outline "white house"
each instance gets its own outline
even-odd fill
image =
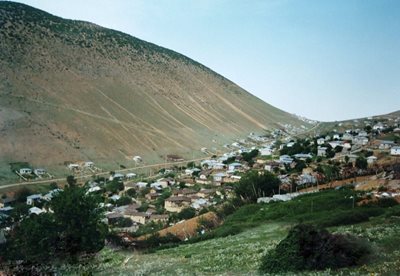
[[[33,202],[40,201],[42,199],[42,195],[40,194],[35,194],[28,196],[26,199],[26,204],[28,205],[32,205],[35,203]]]
[[[242,164],[238,163],[232,163],[228,165],[228,170],[233,172],[238,170],[242,168]]]
[[[126,176],[127,179],[131,179],[136,177],[136,174],[134,173],[127,173]]]
[[[373,156],[369,156],[368,158],[367,156],[367,162],[368,164],[372,164],[376,162],[377,158],[378,157]]]
[[[263,148],[259,150],[261,156],[268,156],[272,154],[272,152],[271,148]]]
[[[319,145],[323,145],[325,142],[325,138],[320,138],[318,139],[317,140],[317,144]]]
[[[28,168],[21,168],[19,171],[20,174],[22,175],[31,174],[32,173],[32,169]]]
[[[327,148],[325,147],[318,147],[317,152],[317,156],[323,157],[327,156],[326,155]]]
[[[84,161],[84,167],[90,168],[94,167],[95,163],[94,165],[94,162],[90,161],[86,161],[85,163]]]
[[[139,182],[135,184],[137,185],[136,186],[139,188],[144,188],[149,184],[146,182]]]
[[[301,160],[306,160],[313,157],[312,156],[312,155],[308,153],[309,154],[298,153],[300,154],[295,154],[294,157]]]
[[[340,138],[340,134],[334,134],[333,137],[334,140],[339,140]]]
[[[137,164],[138,163],[142,161],[142,158],[139,156],[134,156],[133,158],[133,162],[134,160]]]
[[[293,160],[289,155],[281,155],[279,159],[279,162],[285,164],[290,164],[294,161]]]
[[[45,211],[37,207],[33,207],[28,210],[29,214],[33,214],[40,215],[40,214],[45,212]]]
[[[36,168],[38,169],[34,169],[34,174],[38,176],[41,176],[46,174],[46,170],[42,168]]]
[[[213,181],[216,183],[220,183],[222,182],[224,177],[226,177],[226,174],[224,173],[217,173],[213,175]]]
[[[60,192],[64,190],[58,188],[53,190],[52,190],[48,192],[48,193],[43,196],[43,200],[44,199],[48,201],[53,200],[51,199],[59,193]]]
[[[125,175],[120,173],[115,173],[115,174],[110,176],[109,179],[111,181],[116,180],[120,181],[124,179]]]
[[[72,163],[74,164],[69,164],[68,167],[70,170],[79,170],[80,166],[77,164],[76,164]]]
[[[399,156],[400,154],[400,147],[398,146],[394,146],[396,147],[392,147],[391,150],[391,155]]]

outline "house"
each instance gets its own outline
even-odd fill
[[[121,197],[120,195],[114,195],[108,198],[115,202],[119,200]]]
[[[212,169],[216,170],[220,170],[224,169],[226,165],[222,163],[215,163],[212,167]]]
[[[201,198],[194,200],[191,205],[191,207],[197,210],[202,209],[200,208],[206,207],[210,204],[209,203],[206,199],[202,198]]]
[[[201,170],[197,168],[193,168],[191,169],[186,169],[185,172],[186,175],[192,175],[196,173],[201,171]]]
[[[28,168],[23,168],[19,169],[19,174],[23,175],[27,175],[32,174],[32,169]]]
[[[375,130],[383,130],[385,128],[382,122],[379,122],[372,127],[374,131]]]
[[[37,207],[33,207],[28,210],[29,214],[31,214],[40,215],[40,214],[45,212],[44,210]]]
[[[317,156],[324,157],[326,156],[327,147],[318,147],[317,152]]]
[[[224,178],[226,177],[226,174],[224,173],[217,173],[213,175],[213,182],[217,184],[220,183],[222,183]]]
[[[308,153],[309,154],[298,153],[300,154],[296,154],[293,156],[297,159],[304,160],[311,159],[312,157],[312,155]]]
[[[163,223],[163,224],[168,222],[169,216],[170,215],[162,214],[154,214],[150,215],[150,219],[149,217],[150,222]]]
[[[185,188],[181,190],[179,190],[176,192],[177,196],[189,196],[194,195],[198,192],[197,191],[192,189]]]
[[[0,214],[9,215],[14,208],[10,206],[5,207],[1,208],[0,209]]]
[[[313,175],[309,174],[303,174],[299,176],[296,183],[299,185],[309,184],[308,183],[314,184],[316,183],[316,179]]]
[[[167,187],[175,184],[175,180],[171,178],[161,178],[157,180],[157,184],[158,183],[164,188],[166,188]]]
[[[36,168],[38,169],[34,169],[34,174],[38,176],[39,177],[45,175],[47,173],[45,169],[41,168]]]
[[[261,148],[259,151],[261,156],[267,156],[272,155],[272,151],[271,148]]]
[[[160,195],[161,197],[161,193],[155,192],[149,192],[151,193],[147,193],[145,196],[145,198],[149,200],[150,201],[156,200]]]
[[[119,221],[119,220],[123,218],[123,215],[121,213],[115,212],[110,212],[105,215],[107,219],[108,224],[114,224]]]
[[[340,140],[340,134],[334,134],[333,136],[333,140]]]
[[[391,150],[391,155],[399,156],[400,154],[400,146],[394,146],[396,147],[392,147]]]
[[[352,141],[354,138],[352,134],[348,133],[344,133],[342,137],[342,140],[345,140],[343,141],[347,140]]]
[[[146,223],[150,217],[151,216],[143,212],[139,212],[135,210],[126,210],[126,211],[123,215],[124,217],[129,218],[134,222],[142,224],[146,224]]]
[[[240,163],[232,163],[228,165],[228,171],[234,172],[240,170],[242,168],[242,164]]]
[[[369,140],[368,139],[367,137],[363,136],[358,136],[353,139],[353,143],[357,145],[367,145]]]
[[[390,149],[391,147],[395,146],[395,143],[393,141],[385,140],[380,140],[379,143],[380,143],[379,145],[379,149],[384,150]]]
[[[367,137],[368,135],[369,134],[365,131],[363,130],[359,132],[358,135],[358,136],[363,137]]]
[[[72,163],[73,164],[69,164],[68,167],[70,170],[75,171],[80,169],[80,166],[78,164]]]
[[[279,162],[285,164],[290,164],[294,161],[293,160],[289,155],[281,155],[279,159]]]
[[[281,165],[277,162],[271,162],[267,163],[264,167],[264,170],[271,172],[274,171],[275,168],[279,168],[280,166]]]
[[[199,179],[203,180],[207,180],[211,173],[211,170],[205,170],[201,171],[199,175]]]
[[[26,204],[29,205],[34,205],[34,203],[40,201],[42,199],[42,195],[40,194],[35,194],[28,196],[26,199]]]
[[[5,197],[7,198],[0,198],[0,208],[2,208],[10,206],[15,202],[16,202],[16,199],[15,198],[11,198]]]
[[[170,197],[165,200],[164,207],[168,212],[180,212],[185,208],[189,207],[191,202],[191,199],[187,197],[183,196],[174,196]]]
[[[127,179],[131,179],[136,177],[136,174],[134,173],[127,173],[126,176]]]
[[[118,181],[122,181],[125,177],[125,175],[120,173],[116,173],[112,175],[109,177],[110,182],[111,181],[115,180]]]
[[[134,161],[137,163],[142,162],[142,158],[139,156],[134,156],[133,158],[133,162]]]
[[[329,144],[333,149],[337,147],[338,146],[344,147],[343,146],[344,142],[342,141],[330,141]]]
[[[197,196],[199,196],[201,198],[208,198],[212,196],[216,193],[216,190],[212,189],[203,189],[197,192]]]
[[[61,189],[55,189],[48,192],[48,193],[43,196],[43,200],[44,199],[47,201],[51,201],[53,197],[57,195],[60,192],[64,190]]]
[[[140,189],[147,187],[148,183],[146,182],[138,182],[137,181],[136,186]]]
[[[317,139],[317,145],[321,145],[325,144],[325,138],[321,138]]]
[[[98,186],[94,186],[94,187],[89,188],[86,193],[87,194],[97,192],[101,190],[102,189]]]
[[[377,161],[377,157],[373,156],[369,156],[368,158],[367,156],[367,162],[368,164],[372,164],[376,162]]]
[[[90,161],[86,161],[85,163],[84,161],[83,167],[88,168],[93,168],[95,166],[94,162]]]

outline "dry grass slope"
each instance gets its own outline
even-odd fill
[[[64,162],[90,159],[107,168],[126,161],[128,156],[141,155],[149,162],[162,160],[164,155],[173,153],[191,157],[191,151],[203,147],[214,147],[251,131],[262,131],[267,128],[276,127],[278,123],[289,123],[293,125],[307,125],[289,114],[267,104],[206,67],[180,54],[116,31],[107,29],[90,23],[63,19],[25,5],[11,2],[0,2],[0,121],[0,165],[15,161],[28,161],[37,166],[61,166]]]

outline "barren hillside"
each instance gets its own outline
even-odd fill
[[[117,162],[125,162],[129,156],[140,155],[151,161],[161,160],[167,154],[191,155],[192,148],[198,151],[201,147],[217,147],[233,138],[255,131],[276,127],[280,124],[307,125],[302,121],[262,101],[206,67],[178,53],[141,40],[123,33],[85,22],[62,19],[28,6],[11,2],[0,2],[0,161],[1,165],[16,161],[27,161],[37,166],[62,165],[65,161],[92,160],[110,167]]]

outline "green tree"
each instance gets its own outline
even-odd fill
[[[120,181],[115,179],[112,181],[107,183],[105,189],[106,187],[106,191],[108,191],[112,193],[116,193],[123,190],[124,188],[124,183]]]
[[[119,206],[128,205],[132,203],[132,198],[128,196],[124,196],[120,197],[116,202],[116,205]]]
[[[135,197],[137,193],[135,189],[130,189],[126,191],[126,194],[131,197]]]
[[[356,160],[355,165],[357,168],[363,170],[367,169],[368,165],[368,163],[366,159],[367,158],[362,157],[358,157]]]
[[[69,256],[73,257],[83,252],[96,252],[104,247],[105,238],[108,231],[107,227],[102,221],[104,209],[100,208],[97,198],[90,195],[86,195],[85,189],[73,185],[65,188],[63,192],[58,193],[51,201],[51,207],[54,212],[55,221],[61,238],[60,243],[60,249]]]
[[[235,192],[237,196],[249,201],[256,202],[259,197],[267,196],[271,196],[275,193],[277,193],[279,189],[280,181],[275,175],[271,173],[266,171],[261,175],[256,171],[250,171],[242,177],[235,187]]]
[[[178,214],[178,218],[182,220],[185,219],[185,220],[188,219],[193,218],[196,214],[196,210],[194,208],[190,207],[184,209]]]
[[[8,259],[21,260],[27,260],[33,262],[41,262],[48,261],[49,258],[54,258],[56,254],[57,248],[58,234],[57,232],[53,214],[49,213],[45,213],[40,215],[32,215],[28,218],[21,221],[14,229],[7,238],[8,241],[6,251],[6,256]]]

